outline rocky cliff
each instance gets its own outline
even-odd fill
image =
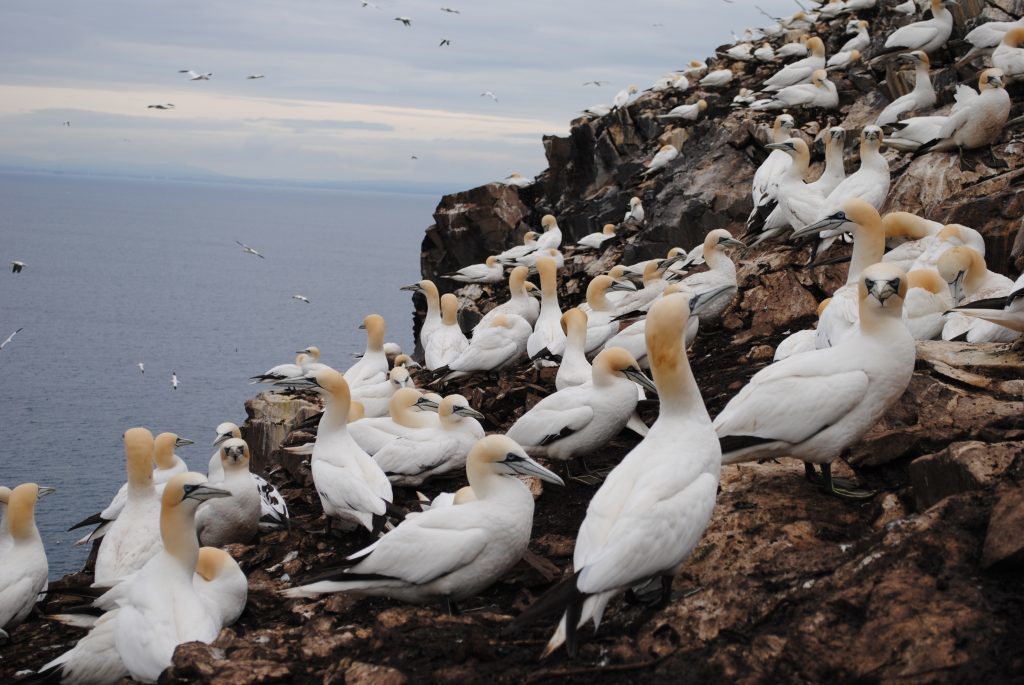
[[[1024,585],[1024,357],[1004,346],[933,342],[919,344],[917,372],[903,401],[836,467],[881,491],[874,499],[857,505],[827,497],[803,480],[800,464],[789,462],[726,467],[712,523],[677,583],[671,605],[661,611],[616,601],[575,662],[559,653],[544,663],[536,661],[551,625],[511,638],[500,633],[511,618],[571,568],[574,537],[597,485],[580,478],[538,499],[530,557],[458,615],[386,600],[333,596],[314,601],[282,602],[276,593],[294,577],[341,559],[370,541],[360,536],[328,538],[306,463],[279,450],[309,437],[291,430],[318,407],[312,397],[259,397],[250,402],[245,435],[253,446],[255,464],[269,466],[293,512],[293,527],[230,549],[250,578],[250,603],[238,624],[224,630],[213,645],[183,644],[160,683],[190,683],[621,682],[1011,682],[1024,678]],[[642,227],[629,223],[602,255],[571,255],[559,277],[562,303],[579,303],[589,277],[614,263],[664,255],[671,246],[693,247],[711,229],[723,227],[740,236],[751,205],[749,189],[773,117],[728,107],[738,87],[757,87],[772,67],[712,60],[712,68],[730,67],[737,78],[723,91],[648,93],[603,118],[577,118],[567,136],[544,139],[549,168],[527,188],[490,184],[442,198],[424,239],[421,266],[445,290],[458,285],[436,277],[515,244],[549,212],[557,216],[567,244],[608,222],[620,223],[630,197],[640,196],[648,214]],[[817,303],[846,279],[844,265],[805,268],[809,250],[778,246],[734,252],[741,292],[718,327],[701,331],[690,359],[710,413],[714,415],[771,356],[784,334],[812,324]],[[993,149],[1009,166],[962,172],[953,154],[911,156],[887,151],[894,182],[885,208],[973,226],[985,235],[990,268],[1015,276],[1024,264],[1024,134],[1009,129]],[[831,124],[857,131],[912,81],[881,64],[834,76],[842,93],[840,110],[793,112],[807,141]],[[498,378],[455,387],[486,415],[486,429],[500,431],[553,388],[553,372],[524,367]],[[12,646],[0,649],[0,682],[18,682],[17,672],[38,667],[82,634],[36,617],[14,631]],[[1024,2],[961,0],[954,39],[978,21],[1022,16]],[[964,47],[956,42],[936,60],[935,82],[946,104],[954,83],[973,81],[977,68],[951,66]],[[465,326],[508,294],[500,285],[458,288]],[[705,117],[689,127],[666,127],[656,116],[699,96],[710,104]],[[625,433],[588,461],[596,469],[611,467],[637,442]],[[863,13],[876,39],[868,55],[903,18],[880,8]],[[681,156],[659,174],[643,177],[644,165],[665,142],[679,146]],[[832,51],[842,40],[839,20],[816,27]],[[81,600],[56,591],[44,608],[53,613]],[[1023,112],[1024,87],[1011,86],[1015,117]],[[399,488],[395,501],[411,509],[416,494]],[[857,150],[851,134],[846,167],[855,169]],[[86,579],[81,575],[54,584],[57,591]],[[459,484],[444,483],[423,488],[430,495]],[[645,403],[640,412],[650,422],[657,404]]]

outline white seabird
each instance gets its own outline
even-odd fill
[[[557,223],[556,217],[550,214],[546,214],[542,219],[541,223],[543,231],[536,240],[536,252],[539,252],[550,249],[560,249],[562,238],[562,232]]]
[[[631,294],[635,294],[633,287],[616,281],[607,275],[600,275],[593,278],[588,285],[586,295],[588,310],[587,328],[584,349],[585,354],[589,354],[601,348],[607,340],[618,332],[619,324],[615,319],[617,308],[607,299],[606,294],[610,291],[625,291]],[[651,290],[659,290],[651,286]],[[665,283],[659,277],[658,281]]]
[[[710,71],[698,81],[699,85],[706,87],[721,87],[729,84],[733,79],[733,74],[732,69],[721,69]]]
[[[589,249],[600,250],[602,245],[607,241],[615,238],[616,225],[610,223],[604,225],[601,231],[588,234],[580,238],[576,243],[577,251],[585,249]]]
[[[780,177],[791,164],[791,158],[786,152],[774,148],[754,173],[752,184],[751,193],[754,208],[748,218],[747,224],[748,228],[753,225],[760,209],[767,206],[774,199]],[[780,143],[791,137],[791,132],[795,125],[795,119],[790,114],[781,114],[774,119],[771,137],[771,143]]]
[[[628,104],[632,96],[638,92],[638,89],[636,85],[629,85],[628,87],[618,92],[613,98],[612,109],[617,109],[623,107]]]
[[[299,377],[305,373],[305,363],[308,358],[308,354],[304,352],[297,352],[294,363],[276,365],[262,374],[250,378],[250,384],[265,383],[274,383],[284,380]]]
[[[565,341],[565,336],[560,324],[562,314],[557,297],[557,284],[556,265],[554,260],[548,257],[542,257],[537,260],[537,270],[540,278],[542,295],[539,315],[533,329],[526,342],[526,351],[528,356],[532,358],[544,349],[553,354],[561,354]]]
[[[250,472],[250,476],[255,484],[260,497],[260,508],[259,531],[266,532],[290,526],[290,517],[287,504],[277,488],[258,474]],[[220,446],[226,441],[233,438],[241,438],[241,429],[232,422],[223,422],[217,426],[216,431],[217,436],[212,445],[215,449],[208,465],[208,482],[222,481],[224,477]],[[317,368],[330,368],[325,365],[319,364]]]
[[[311,304],[311,302],[306,296],[299,294],[296,294],[292,295],[292,299],[294,299],[303,302],[307,304]]]
[[[789,357],[760,370],[715,419],[714,426],[721,441],[723,464],[787,456],[804,460],[808,477],[821,485],[831,494],[855,498],[871,497],[874,493],[835,483],[831,474],[831,462],[859,440],[897,402],[910,382],[914,370],[915,344],[902,319],[903,300],[907,292],[907,276],[902,270],[887,264],[874,264],[863,270],[857,282],[860,314],[856,332],[839,345]],[[821,476],[814,472],[813,464],[820,464]]]
[[[812,77],[815,71],[826,68],[825,49],[824,44],[820,38],[813,37],[807,40],[807,48],[810,54],[802,59],[785,66],[764,82],[762,89],[766,91],[777,91],[785,87],[809,81]]]
[[[946,251],[940,256],[936,266],[940,276],[948,285],[954,302],[958,307],[995,298],[1006,298],[1014,289],[1014,282],[1005,276],[988,270],[984,258],[978,252],[967,246],[959,246]],[[955,310],[948,315],[942,330],[942,340],[962,339],[972,343],[985,342],[1011,342],[1020,336],[1018,332],[980,318],[970,318]]]
[[[189,79],[193,81],[202,80],[209,80],[213,73],[198,73],[190,69],[185,70],[179,70],[178,74],[179,73],[183,73],[188,75]]]
[[[527,280],[529,269],[525,266],[516,266],[509,274],[508,282],[510,297],[508,301],[497,306],[486,313],[474,328],[473,333],[474,338],[478,331],[488,327],[495,317],[501,315],[516,315],[525,319],[530,327],[535,323],[539,314],[540,304],[537,300],[529,294],[529,288],[533,286]]]
[[[646,176],[659,171],[679,156],[679,150],[673,145],[669,144],[661,147],[648,164],[647,168],[642,174]]]
[[[24,483],[10,490],[4,515],[6,541],[0,547],[4,560],[0,567],[0,637],[6,637],[8,631],[22,622],[35,606],[38,594],[47,586],[48,564],[45,550],[35,522],[35,507],[39,497],[53,491],[49,488],[39,488],[35,483]]]
[[[763,62],[770,62],[776,60],[776,54],[770,43],[766,42],[760,46],[753,50],[753,55],[756,60]]]
[[[986,254],[984,239],[982,235],[974,229],[960,224],[948,224],[940,230],[910,267],[910,269],[935,269],[940,255],[955,246],[967,245],[983,256]]]
[[[928,220],[908,212],[891,212],[882,217],[882,226],[885,232],[887,244],[899,239],[904,240],[883,255],[882,261],[893,263],[909,273],[914,268],[913,266],[938,238],[938,234],[943,230],[942,223]]]
[[[629,205],[623,221],[633,221],[642,224],[645,219],[645,213],[640,197],[632,197],[629,202]]]
[[[861,59],[862,53],[855,49],[850,51],[838,52],[828,59],[826,63],[826,72],[831,72],[843,70],[847,70]]]
[[[385,378],[389,370],[389,364],[383,349],[385,330],[385,321],[380,315],[370,314],[365,317],[359,328],[367,330],[367,346],[362,358],[345,371],[344,376],[349,388],[356,388],[362,385],[377,383]]]
[[[352,392],[352,400],[360,402],[364,409],[362,414],[366,417],[374,418],[387,416],[390,401],[396,391],[402,388],[416,388],[407,368],[397,365],[389,372],[387,379],[375,384],[361,386]]]
[[[846,178],[844,163],[845,129],[839,126],[833,126],[825,134],[825,168],[820,177],[814,182],[807,184],[811,192],[820,193],[822,197],[827,197],[836,186]]]
[[[524,235],[523,244],[508,249],[497,255],[499,261],[504,263],[513,262],[519,258],[537,250],[537,240],[538,234],[533,231],[527,231]]]
[[[443,602],[451,608],[451,603],[477,594],[491,585],[520,560],[526,549],[532,530],[534,502],[529,489],[517,479],[507,476],[524,475],[563,485],[560,478],[532,460],[520,446],[506,436],[492,435],[479,440],[467,458],[466,471],[474,499],[453,506],[434,508],[407,519],[372,545],[349,558],[362,559],[348,568],[332,571],[311,582],[282,592],[287,597],[308,597],[331,592],[352,592],[357,594],[382,595],[413,603]]]
[[[909,271],[908,276],[908,291],[905,299],[903,313],[904,322],[915,340],[931,340],[940,337],[945,321],[942,315],[953,306],[952,300],[948,285],[934,269]]]
[[[523,188],[533,185],[534,181],[535,180],[527,178],[516,172],[514,172],[508,175],[504,180],[505,185]]]
[[[773,357],[773,361],[778,361],[805,352],[817,349],[815,344],[816,330],[812,328],[794,332],[781,341],[777,347]],[[821,314],[831,301],[831,298],[825,298],[818,306],[816,310],[816,315],[820,318]]]
[[[688,304],[684,294],[670,294],[654,304],[648,317],[647,344],[652,362],[652,372],[660,399],[660,414],[646,437],[613,469],[590,503],[576,540],[573,562],[574,573],[514,621],[514,627],[554,608],[566,610],[543,655],[548,655],[565,642],[570,656],[578,651],[577,629],[591,619],[597,626],[611,597],[653,577],[662,579],[663,601],[667,601],[672,580],[701,538],[714,508],[720,469],[720,452],[714,431],[681,344],[686,325]]]
[[[179,382],[176,372],[172,370],[171,381],[172,389],[175,390],[178,388]]]
[[[1014,282],[1011,292],[1004,297],[998,297],[985,300],[977,300],[972,302],[966,307],[959,307],[953,310],[958,314],[970,317],[974,317],[1018,333],[1024,333],[1024,274]]]
[[[706,101],[702,98],[691,104],[679,105],[671,110],[666,114],[658,115],[659,120],[678,121],[695,121],[699,118],[700,114],[706,110],[708,105]]]
[[[957,103],[939,129],[935,140],[918,148],[917,154],[926,151],[968,150],[987,146],[996,140],[1001,133],[1009,116],[1011,100],[1003,85],[1003,73],[998,69],[986,69],[980,74],[978,94],[965,85],[957,89]]]
[[[555,379],[556,391],[575,386],[581,385],[591,380],[592,376],[591,364],[586,357],[584,349],[587,333],[587,313],[578,306],[565,312],[561,318],[561,325],[566,336],[566,342],[564,350]]]
[[[775,57],[781,59],[786,59],[794,57],[806,57],[808,53],[807,44],[809,37],[807,34],[802,34],[797,41],[789,42],[782,45],[779,49],[775,51]]]
[[[1024,27],[1016,27],[1006,32],[1002,41],[993,52],[991,59],[993,67],[1001,70],[1008,79],[1012,79],[1024,75]]]
[[[733,238],[727,229],[715,229],[706,235],[701,251],[709,269],[704,272],[696,273],[686,277],[680,282],[681,290],[693,297],[712,292],[718,293],[717,297],[703,305],[701,309],[700,320],[716,321],[732,300],[737,290],[736,268],[732,260],[722,249],[727,246],[746,247],[744,243]],[[725,289],[731,289],[733,297],[727,297]]]
[[[768,149],[783,151],[791,157],[792,162],[779,179],[775,195],[776,209],[779,219],[794,230],[802,228],[816,221],[821,208],[825,201],[825,194],[814,188],[803,180],[807,173],[810,159],[809,148],[801,138],[790,138],[781,142],[767,145]],[[762,234],[761,240],[775,234],[776,229],[770,229]],[[842,159],[841,146],[838,155]]]
[[[504,273],[502,265],[498,262],[498,258],[495,254],[487,257],[483,264],[476,264],[464,267],[454,272],[442,275],[445,278],[464,283],[478,283],[483,284],[500,282],[503,278]]]
[[[11,261],[12,273],[21,273],[24,268],[27,265],[23,262],[18,260]]]
[[[956,4],[955,0],[931,0],[932,18],[913,23],[900,27],[888,36],[884,44],[885,49],[893,49],[922,50],[927,53],[931,53],[945,45],[952,32],[953,26],[953,16],[946,7],[947,4]]]
[[[231,497],[205,503],[197,511],[195,519],[200,543],[207,546],[220,547],[230,543],[249,543],[257,533],[261,514],[260,495],[250,472],[250,452],[247,443],[239,438],[230,438],[220,445],[220,457],[223,475],[223,479],[210,484],[231,493]]]
[[[402,286],[400,290],[422,294],[425,298],[427,307],[425,316],[419,332],[420,343],[425,347],[432,334],[442,326],[439,291],[435,284],[430,279],[423,279],[413,284]]]
[[[911,62],[915,67],[915,84],[913,89],[908,93],[894,100],[884,108],[875,121],[875,125],[882,126],[895,123],[901,115],[910,112],[929,108],[934,106],[936,102],[936,95],[929,76],[930,61],[926,52],[918,50],[910,53],[900,55],[899,59]]]
[[[868,32],[869,25],[867,21],[854,19],[848,23],[845,33],[848,35],[853,34],[853,37],[841,46],[838,51],[839,53],[856,51],[863,51],[870,46],[870,36]]]
[[[825,69],[818,69],[813,72],[809,83],[800,83],[780,88],[772,97],[755,101],[748,106],[754,110],[774,110],[798,107],[810,107],[826,109],[833,109],[838,107],[839,101],[835,84],[829,80]]]
[[[478,325],[474,330],[474,334],[466,350],[446,366],[436,370],[437,375],[442,375],[445,381],[464,377],[476,372],[495,372],[517,361],[527,349],[527,340],[532,335],[530,323],[520,315],[512,313],[502,313],[490,319],[484,327]]]

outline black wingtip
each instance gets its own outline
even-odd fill
[[[581,605],[586,596],[577,588],[577,582],[580,572],[578,571],[560,581],[517,616],[502,632],[506,635],[516,633],[537,620],[555,612],[565,611],[571,603],[577,602]]]
[[[97,525],[107,522],[102,516],[101,513],[96,513],[70,527],[67,531],[71,531],[83,527],[91,525]]]
[[[719,437],[721,449],[723,455],[753,446],[774,442],[777,440],[770,438],[766,438],[758,436],[739,435]]]

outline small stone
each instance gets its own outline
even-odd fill
[[[345,685],[405,685],[408,681],[407,677],[400,671],[394,668],[357,661],[352,663],[345,672]]]
[[[771,345],[755,345],[749,352],[748,357],[750,361],[757,362],[771,361],[773,359],[775,350]]]

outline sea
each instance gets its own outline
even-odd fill
[[[126,478],[122,436],[127,427],[144,426],[156,433],[169,430],[196,443],[176,450],[193,470],[205,472],[216,425],[224,421],[244,422],[244,401],[264,388],[249,384],[249,378],[278,364],[293,362],[296,351],[317,344],[323,362],[344,370],[365,347],[365,334],[358,327],[366,313],[380,313],[387,322],[386,338],[411,351],[412,302],[400,286],[419,280],[420,245],[439,196],[283,186],[36,174],[0,173],[0,340],[22,329],[0,352],[0,486],[30,481],[57,489],[37,504],[37,522],[48,554],[51,580],[81,568],[89,549],[72,544],[84,531],[66,532],[70,525],[102,509]],[[12,260],[24,261],[24,271],[14,275],[7,264]],[[257,249],[265,258],[244,253],[236,240]],[[309,298],[310,305],[292,298],[297,293]],[[172,372],[180,382],[172,389]]]

